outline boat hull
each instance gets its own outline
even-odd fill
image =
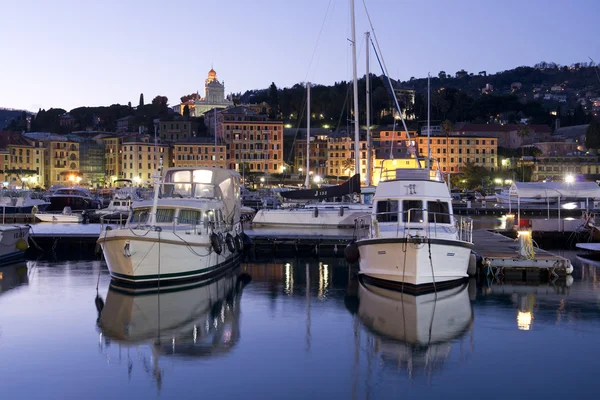
[[[206,237],[202,237],[202,241],[192,235],[183,233],[144,231],[137,232],[127,229],[119,230],[105,231],[98,240],[101,247],[112,278],[121,284],[139,286],[157,285],[176,284],[183,282],[211,278],[234,266],[239,261],[241,253],[228,251],[227,245],[223,243],[221,254],[217,254]]]
[[[38,220],[42,222],[65,223],[81,223],[83,220],[83,216],[80,214],[73,214],[69,215],[65,214],[50,214],[52,213],[44,214],[40,213],[34,215]]]
[[[401,289],[407,291],[420,292],[452,286],[461,282],[468,278],[467,272],[471,253],[472,244],[455,240],[425,239],[385,238],[387,239],[366,239],[357,242],[360,255],[360,273],[366,281],[391,289]]]
[[[18,261],[23,259],[28,245],[29,232],[30,228],[29,226],[22,226],[17,225],[13,226],[2,226],[0,229],[0,265],[3,265]]]
[[[305,227],[328,228],[354,228],[356,218],[370,213],[370,210],[366,208],[360,209],[350,209],[338,207],[326,208],[321,207],[317,208],[303,208],[281,209],[259,210],[253,218],[252,223],[254,227]]]

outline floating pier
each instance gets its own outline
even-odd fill
[[[474,251],[481,256],[480,268],[479,272],[485,275],[492,275],[497,278],[501,277],[510,280],[552,280],[570,275],[574,269],[570,260],[538,248],[534,249],[534,258],[524,257],[519,254],[519,242],[501,234],[482,229],[473,232]]]

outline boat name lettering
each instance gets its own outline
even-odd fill
[[[14,233],[14,239],[17,239],[25,237],[25,233],[21,231],[17,233]]]

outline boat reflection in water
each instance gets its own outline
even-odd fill
[[[361,281],[358,288],[358,315],[363,324],[376,334],[373,341],[373,348],[384,362],[393,362],[396,367],[406,367],[410,377],[420,369],[429,372],[442,366],[450,354],[453,342],[472,328],[474,318],[468,292],[468,284],[437,292],[415,296],[367,284]]]
[[[192,283],[185,286],[170,286],[163,289],[136,289],[119,287],[112,283],[108,292],[105,304],[97,296],[96,304],[100,313],[98,324],[101,332],[100,345],[102,352],[108,355],[107,350],[111,343],[119,344],[119,358],[122,346],[128,347],[146,345],[150,347],[152,352],[153,375],[160,390],[162,374],[158,365],[158,357],[163,356],[202,357],[218,355],[228,352],[239,340],[240,299],[243,287],[251,280],[249,274],[239,274],[239,267],[215,279]],[[130,359],[129,374],[134,365]]]
[[[0,295],[12,289],[21,285],[28,284],[28,270],[26,262],[22,262],[13,264],[10,265],[0,266]]]

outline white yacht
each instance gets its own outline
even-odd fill
[[[25,252],[28,248],[28,240],[30,227],[27,225],[0,225],[0,264],[4,264],[19,260],[23,258]]]
[[[357,243],[349,245],[357,250],[360,263],[360,273],[366,282],[378,283],[385,287],[419,291],[431,289],[439,289],[467,278],[467,272],[472,246],[472,221],[468,218],[457,219],[453,214],[450,192],[438,171],[425,168],[396,168],[395,160],[384,160],[382,168],[382,176],[376,189],[372,214],[357,219],[355,233]]]
[[[101,247],[113,280],[132,285],[177,283],[186,280],[208,278],[237,262],[243,247],[242,228],[240,220],[240,175],[235,171],[209,167],[166,168],[161,179],[156,175],[154,200],[136,202],[125,226],[118,229],[108,229],[102,232],[98,240]]]

